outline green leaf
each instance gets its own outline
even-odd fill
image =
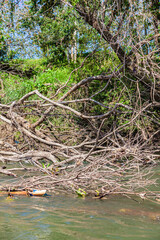
[[[83,197],[87,196],[86,195],[86,193],[83,189],[79,188],[79,189],[74,192],[76,192],[78,196]]]

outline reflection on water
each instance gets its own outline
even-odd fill
[[[58,196],[45,197],[41,198],[35,197],[18,197],[14,199],[8,199],[4,196],[0,196],[0,239],[6,240],[10,239],[17,240],[28,239],[32,240],[41,239],[54,240],[91,239],[102,239],[137,240],[141,239],[148,240],[160,240],[160,205],[145,201],[140,203],[134,201],[126,198],[118,197],[110,198],[105,200],[83,199],[57,195]]]

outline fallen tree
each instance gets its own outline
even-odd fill
[[[153,108],[156,103],[148,103],[138,111],[122,104],[118,104],[104,114],[95,116],[91,115],[85,115],[69,106],[70,102],[73,106],[73,101],[54,101],[44,96],[36,90],[22,97],[19,101],[15,101],[10,105],[0,105],[1,109],[0,119],[7,124],[13,127],[14,131],[18,130],[23,138],[21,144],[14,143],[13,145],[9,144],[4,140],[0,142],[1,147],[0,156],[0,160],[8,169],[1,169],[0,172],[11,176],[16,179],[2,185],[2,189],[7,188],[44,188],[51,190],[58,188],[75,191],[80,188],[83,188],[85,192],[103,196],[109,193],[124,192],[131,193],[136,192],[140,189],[146,190],[147,186],[155,183],[155,179],[152,179],[152,167],[158,164],[159,152],[159,147],[151,144],[153,138],[159,134],[159,130],[153,133],[146,140],[143,131],[135,136],[126,137],[123,133],[125,128],[132,125],[140,116],[151,114],[149,110]],[[61,142],[61,132],[59,135],[55,127],[51,121],[57,108],[59,113],[66,115],[68,111],[72,114],[72,118],[77,117],[86,121],[91,120],[90,125],[96,129],[95,137],[89,136],[87,128],[84,128],[84,136],[83,141],[79,142],[80,135],[76,137],[78,144],[71,145]],[[106,133],[103,127],[109,116],[114,113],[117,109],[122,107],[134,113],[128,122]],[[36,123],[32,124],[22,115],[27,112],[28,106],[36,109],[37,113],[41,110],[41,115]],[[75,137],[74,128],[72,131],[68,131],[67,135],[71,138]],[[37,100],[29,100],[28,98],[34,95],[37,95]],[[14,168],[11,163],[17,164]],[[81,99],[87,102],[89,99]],[[49,131],[45,130],[49,125]],[[52,114],[50,117],[51,107],[52,109]],[[58,136],[52,135],[52,132]],[[44,126],[43,121],[46,121]],[[95,127],[98,123],[98,128]],[[34,172],[38,173],[35,176]]]

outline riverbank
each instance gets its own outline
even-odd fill
[[[87,76],[83,69],[82,74],[85,78],[80,80],[80,74],[79,72],[83,65],[72,71],[65,67],[47,66],[39,63],[36,73],[36,62],[32,77],[23,81],[19,76],[15,76],[5,73],[1,74],[3,90],[3,100],[0,106],[1,111],[0,118],[0,155],[1,167],[0,172],[12,178],[4,187],[10,189],[32,188],[45,189],[52,191],[59,189],[63,189],[67,192],[73,192],[82,196],[91,195],[102,198],[109,194],[123,193],[134,194],[141,193],[149,194],[148,187],[156,183],[156,179],[152,178],[154,167],[158,165],[160,157],[159,144],[159,124],[158,119],[159,111],[156,102],[145,101],[147,96],[143,96],[140,102],[135,96],[134,91],[139,91],[136,84],[127,82],[126,76],[121,77],[121,80],[117,80],[121,74],[119,71],[118,75],[111,74],[108,79],[103,75],[101,75],[101,80],[97,82],[97,79]],[[103,85],[109,89],[98,96],[99,91]],[[25,71],[29,70],[28,66],[23,69],[21,64],[21,70]],[[124,83],[128,85],[123,91]],[[129,86],[132,91],[127,92]],[[17,85],[21,89],[16,89]],[[33,61],[29,61],[31,65]]]

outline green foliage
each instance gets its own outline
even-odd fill
[[[79,197],[83,197],[83,199],[86,195],[86,193],[83,189],[79,188],[79,189],[75,191],[76,193]]]
[[[26,78],[22,78],[17,75],[12,75],[5,73],[1,72],[0,74],[2,79],[3,79],[4,89],[4,93],[0,92],[5,96],[0,100],[4,103],[9,103],[9,102],[17,100],[27,93],[36,89],[37,89],[43,94],[44,94],[49,97],[52,93],[53,95],[57,89],[68,80],[71,71],[72,71],[70,67],[60,67],[62,68],[56,67],[56,66],[51,69],[46,67],[45,62],[45,60],[43,59],[36,60],[32,59],[28,60],[12,60],[10,65],[15,66],[19,69],[24,70],[22,71],[29,70],[32,66],[32,70],[35,71],[35,75],[31,78],[30,79]],[[73,83],[73,76],[70,80],[68,87]],[[65,91],[67,90],[66,88]]]
[[[49,63],[51,62],[57,65],[58,63],[60,64],[72,61],[71,56],[71,48],[75,53],[75,44],[77,47],[77,52],[78,56],[81,56],[96,45],[99,44],[101,37],[94,29],[87,24],[85,24],[84,20],[80,18],[77,18],[77,13],[72,9],[68,7],[64,4],[59,4],[59,1],[54,2],[54,6],[52,1],[35,1],[31,0],[28,14],[23,18],[22,23],[22,27],[29,29],[33,32],[32,40],[40,47],[43,53],[43,56],[47,58]]]
[[[0,100],[5,103],[11,102],[17,100],[23,96],[25,94],[33,90],[33,87],[32,80],[24,79],[20,78],[20,77],[15,75],[15,76],[10,75],[1,73],[3,74],[1,74],[2,79],[4,79],[4,92],[5,96]]]
[[[43,74],[43,72],[39,74],[38,75],[35,82],[34,83],[34,88],[39,90],[41,93],[46,94],[49,90],[53,93],[64,83],[66,82],[69,77],[70,73],[70,69],[66,67],[58,68],[54,67],[56,68],[46,70]],[[71,78],[70,84],[71,84],[73,80]]]
[[[0,15],[0,60],[5,60],[5,59],[7,56],[7,41],[6,43],[7,36],[4,35],[3,31],[2,20]]]
[[[20,140],[21,134],[18,130],[17,132],[15,132],[14,136],[15,140]]]
[[[70,43],[71,43],[76,26],[75,25],[75,18],[70,9],[65,6],[61,5],[56,1],[53,8],[53,2],[39,1],[30,1],[30,9],[28,17],[24,17],[22,26],[30,29],[34,30],[36,25],[36,29],[32,38],[35,43],[39,45],[42,50],[44,55],[48,60],[56,63],[61,62],[67,61],[66,50]],[[37,5],[39,9],[41,5],[40,11],[37,12]]]
[[[159,20],[160,20],[160,10],[159,12],[160,8],[160,1],[158,0],[152,0],[152,2],[150,6],[150,9],[153,15]]]
[[[97,190],[95,190],[96,194],[96,196],[99,196],[100,194],[101,193]]]
[[[46,164],[47,163],[42,162],[42,166],[44,169],[48,168],[51,164],[50,163]]]
[[[101,48],[97,50],[95,54],[89,57],[85,63],[84,67],[83,68],[79,70],[77,75],[79,79],[80,79],[91,76],[107,73],[111,73],[112,70],[114,70],[115,66],[119,64],[120,63],[116,55],[117,54],[115,54],[107,49],[108,48],[103,47],[101,50]],[[82,61],[84,58],[83,56]],[[86,54],[85,55],[86,57]]]
[[[39,72],[45,71],[47,68],[47,60],[44,58],[40,58],[42,59],[14,59],[9,61],[10,66],[11,66],[24,72],[30,70],[34,72],[36,76]]]

